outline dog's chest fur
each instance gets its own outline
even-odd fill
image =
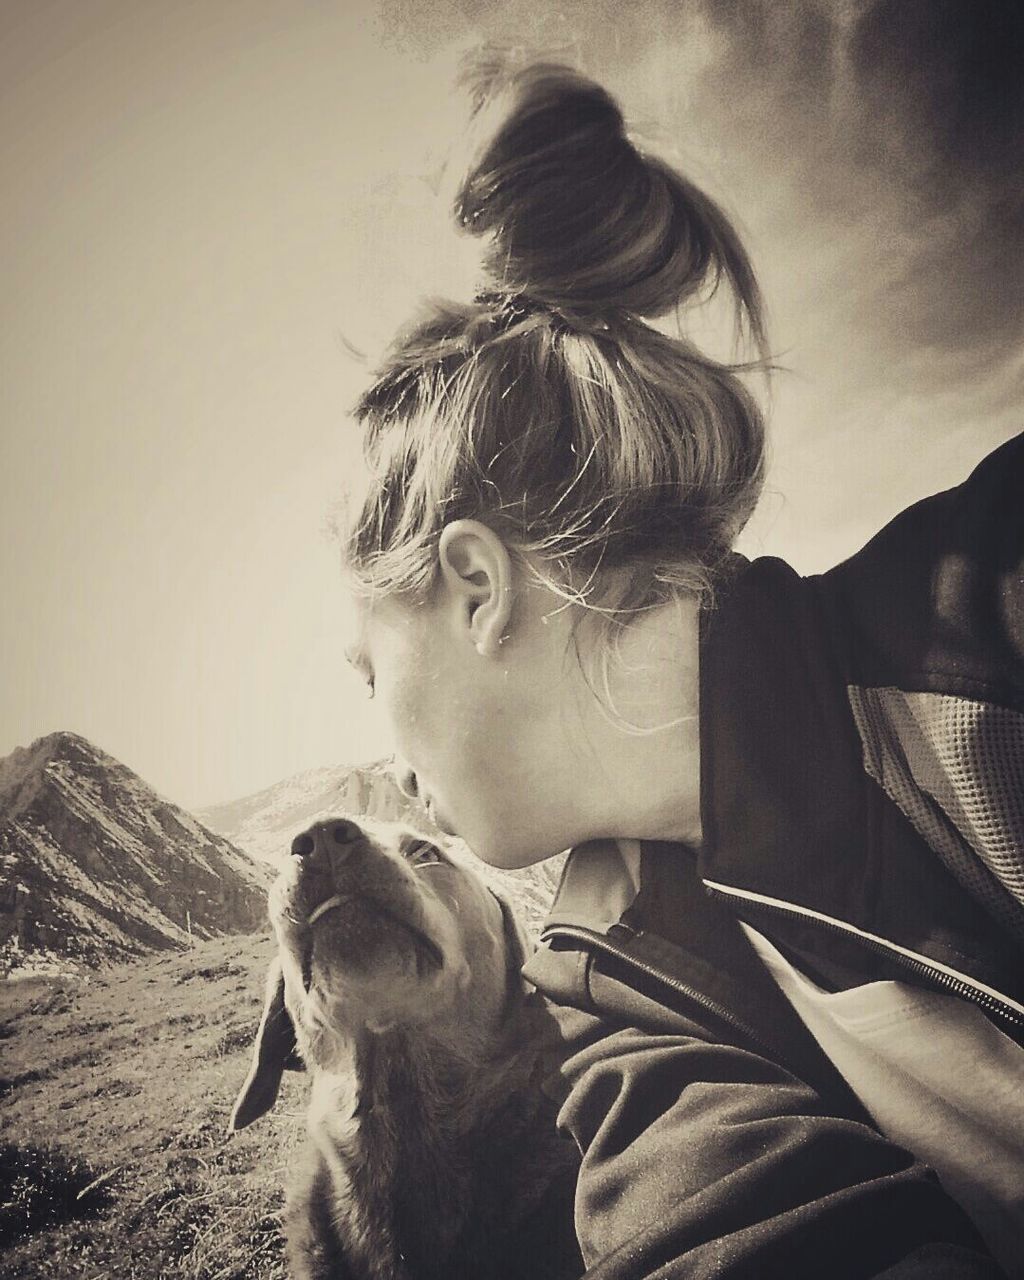
[[[290,1261],[295,1275],[313,1280],[459,1280],[505,1280],[523,1274],[524,1250],[538,1261],[528,1272],[538,1277],[573,1274],[565,1255],[575,1256],[571,1200],[576,1165],[572,1147],[554,1132],[554,1109],[536,1085],[536,1054],[512,1051],[508,1058],[489,1064],[464,1064],[461,1070],[425,1054],[420,1043],[413,1054],[401,1034],[366,1045],[355,1056],[353,1077],[317,1080],[311,1114],[314,1149],[304,1182],[291,1197],[288,1226]]]

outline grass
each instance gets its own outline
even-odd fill
[[[79,1277],[88,1280],[284,1280],[280,1218],[287,1168],[304,1136],[305,1079],[288,1072],[276,1110],[240,1134],[226,1137],[227,1116],[246,1070],[262,1000],[264,972],[274,948],[268,934],[211,940],[186,953],[165,954],[93,976],[89,980],[37,979],[5,984],[0,989],[0,1273],[3,1280]]]

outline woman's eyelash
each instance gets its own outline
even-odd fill
[[[375,693],[375,677],[369,662],[368,655],[358,646],[353,645],[347,648],[344,653],[345,659],[354,672],[362,679],[367,690],[368,697],[372,699]]]

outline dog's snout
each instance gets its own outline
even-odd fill
[[[341,846],[352,844],[362,836],[362,832],[356,823],[345,820],[337,820],[331,824],[330,831],[331,837],[335,844]]]
[[[363,830],[357,823],[344,818],[333,818],[316,824],[295,837],[291,844],[291,853],[304,861],[327,864],[331,860],[337,861],[339,856],[345,857],[364,836]]]

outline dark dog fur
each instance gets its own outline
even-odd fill
[[[539,1087],[553,1040],[551,1019],[537,993],[528,993],[518,972],[524,959],[521,933],[507,904],[490,890],[466,859],[405,829],[391,828],[381,838],[346,818],[319,822],[293,842],[293,855],[271,893],[271,915],[279,943],[249,1076],[236,1103],[230,1127],[242,1128],[274,1105],[283,1069],[304,1064],[313,1075],[309,1116],[310,1160],[288,1199],[286,1226],[290,1266],[299,1280],[566,1280],[583,1272],[571,1219],[576,1150],[554,1130],[555,1107]]]

